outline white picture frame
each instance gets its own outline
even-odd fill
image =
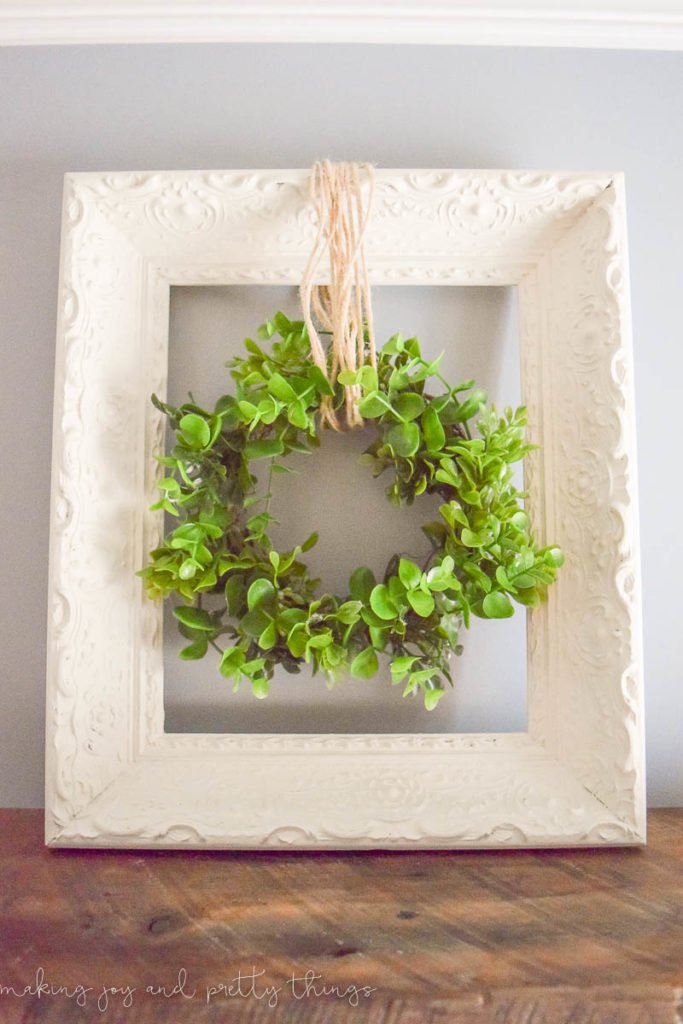
[[[46,787],[46,844],[59,847],[310,848],[427,848],[625,845],[645,843],[642,669],[633,385],[624,186],[621,174],[604,173],[379,169],[367,245],[373,284],[516,285],[519,291],[522,396],[529,410],[529,439],[540,446],[525,462],[528,504],[536,536],[560,544],[567,558],[546,604],[528,617],[528,731],[496,734],[316,735],[165,734],[164,729],[161,606],[146,599],[137,571],[161,535],[160,513],[151,513],[164,427],[149,395],[165,393],[171,285],[298,284],[314,237],[315,215],[308,197],[308,170],[279,170],[68,174],[65,183],[56,369],[49,586]]]

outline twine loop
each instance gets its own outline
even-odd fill
[[[315,241],[301,282],[300,293],[303,316],[310,342],[312,358],[333,388],[340,373],[347,370],[354,372],[366,363],[376,368],[376,351],[367,262],[364,242],[375,189],[374,169],[371,164],[337,163],[324,160],[314,164],[311,175],[310,195],[316,206],[318,226]],[[358,384],[345,384],[345,425],[351,428],[364,424],[357,406],[362,393]],[[323,396],[320,407],[321,421],[338,431],[343,429],[333,405],[332,396]],[[318,285],[313,282],[326,249],[329,256],[329,285]],[[320,324],[320,331],[330,333],[332,337],[329,360],[313,318]],[[364,170],[369,186],[368,199],[364,204],[361,174]]]

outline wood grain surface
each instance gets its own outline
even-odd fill
[[[672,1024],[683,1021],[683,810],[650,811],[648,847],[641,849],[386,853],[129,852],[50,850],[43,847],[41,811],[0,810],[0,1024],[93,1021],[139,1024],[167,1021],[334,1024],[359,1021],[365,1024],[448,1024]]]

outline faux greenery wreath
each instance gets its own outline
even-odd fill
[[[201,659],[211,647],[220,654],[220,672],[238,687],[246,680],[257,698],[267,697],[275,665],[295,674],[307,662],[332,685],[348,674],[366,679],[377,673],[381,653],[389,657],[393,683],[404,683],[404,695],[422,692],[427,709],[434,708],[450,682],[449,653],[460,653],[459,632],[472,616],[505,619],[514,613],[513,601],[532,607],[540,603],[564,558],[558,547],[536,547],[510,470],[531,448],[524,442],[525,408],[507,409],[500,417],[471,379],[453,388],[439,373],[439,361],[425,361],[416,338],[391,337],[378,354],[377,366],[342,372],[333,386],[312,360],[306,325],[278,313],[258,330],[263,342],[278,336],[268,351],[249,338],[245,342],[247,356],[230,362],[237,393],[223,395],[210,412],[191,402],[174,409],[153,396],[154,404],[165,413],[177,437],[171,453],[158,459],[169,471],[159,483],[163,498],[153,506],[179,519],[142,572],[148,596],[165,598],[174,593],[183,600],[173,611],[188,645],[179,653],[182,659]],[[301,556],[317,542],[316,533],[289,551],[276,552],[269,538],[272,475],[289,471],[283,460],[291,452],[309,453],[319,445],[316,414],[325,395],[336,409],[344,402],[344,386],[360,385],[359,413],[375,425],[376,437],[362,458],[377,476],[389,470],[388,498],[397,505],[410,504],[423,493],[440,496],[439,519],[422,527],[433,548],[423,565],[394,555],[379,583],[369,568],[355,568],[346,595],[320,594]],[[256,459],[271,460],[267,492],[260,495],[250,465]],[[428,381],[438,381],[438,393],[432,393]]]

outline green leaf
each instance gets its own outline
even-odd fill
[[[388,411],[392,412],[392,406],[380,391],[373,391],[364,397],[358,404],[358,410],[361,416],[365,418],[378,418]]]
[[[483,601],[483,610],[486,617],[491,618],[506,618],[511,617],[514,613],[514,609],[507,595],[499,591],[493,591],[486,595]]]
[[[154,511],[162,509],[168,513],[178,518],[180,514],[179,512],[168,499],[164,498],[164,499],[150,506],[150,511]]]
[[[408,592],[407,598],[414,611],[420,616],[424,618],[428,617],[434,610],[435,604],[434,599],[430,594],[420,590],[413,590]]]
[[[433,401],[432,405],[437,412],[441,423],[446,425],[458,422],[459,418],[459,404],[456,399],[450,397],[446,395],[438,398]]]
[[[311,650],[322,650],[333,644],[333,637],[330,630],[326,630],[309,638],[306,645],[307,652]]]
[[[371,642],[374,648],[378,650],[384,650],[386,643],[389,627],[385,625],[384,627],[374,626],[369,626],[369,631]]]
[[[484,391],[477,389],[460,405],[457,411],[457,417],[456,422],[461,422],[469,419],[477,413],[482,405],[486,403],[487,397]]]
[[[173,609],[173,614],[179,622],[193,630],[199,630],[209,632],[213,632],[215,628],[215,624],[208,612],[202,609],[184,605],[180,605]]]
[[[262,534],[267,528],[269,524],[275,521],[273,517],[268,512],[262,512],[256,514],[248,519],[246,524],[250,532],[256,535]]]
[[[222,656],[219,668],[221,673],[228,678],[238,674],[246,659],[243,651],[236,647],[232,647],[225,650]]]
[[[287,337],[292,332],[294,325],[282,311],[277,311],[271,320],[282,337]]]
[[[188,580],[193,579],[200,567],[196,561],[192,558],[187,558],[181,565],[178,571],[179,577],[183,580]]]
[[[398,608],[405,604],[405,587],[397,576],[391,576],[387,581],[387,586],[390,598]]]
[[[157,481],[157,487],[163,492],[173,494],[177,494],[180,490],[180,485],[176,479],[172,477],[166,477]]]
[[[259,637],[267,627],[271,620],[261,607],[249,611],[241,620],[240,625],[242,631],[248,636],[255,638]]]
[[[410,677],[411,682],[425,688],[434,688],[433,678],[436,673],[436,669],[433,667],[428,667],[411,672]]]
[[[276,372],[272,375],[268,381],[267,388],[268,392],[276,398],[286,403],[289,403],[297,400],[297,395],[293,388],[285,379],[282,375]]]
[[[277,618],[277,622],[283,631],[290,631],[294,625],[301,623],[306,622],[308,617],[307,612],[301,608],[287,608],[280,612]]]
[[[258,639],[258,644],[261,649],[265,650],[269,650],[275,645],[277,638],[277,634],[275,622],[271,621],[267,627],[263,630]]]
[[[467,528],[463,528],[461,532],[461,539],[463,544],[468,547],[477,548],[484,546],[484,539],[477,533]]]
[[[382,348],[382,352],[387,355],[394,355],[402,352],[405,346],[405,342],[400,332],[398,332],[389,339]]]
[[[389,620],[396,618],[398,614],[398,609],[390,596],[387,586],[383,584],[375,586],[370,595],[370,604],[373,611],[380,619]]]
[[[171,547],[183,547],[185,543],[177,543],[180,541],[190,541],[194,543],[202,541],[205,536],[205,528],[194,522],[187,522],[178,526],[173,532],[171,543]]]
[[[266,383],[266,379],[263,374],[256,370],[252,370],[243,378],[242,383],[243,387],[250,390],[261,386]]]
[[[242,672],[246,675],[250,677],[254,675],[264,667],[266,663],[266,658],[260,657],[245,662],[242,666]]]
[[[194,414],[189,414],[182,417],[179,424],[181,435],[181,440],[189,447],[193,449],[203,449],[208,445],[211,437],[211,432],[208,423],[201,416]]]
[[[481,497],[478,491],[472,490],[468,491],[462,490],[460,493],[461,498],[467,503],[476,507],[481,507]]]
[[[151,402],[157,409],[165,414],[172,420],[177,415],[177,410],[165,403],[161,401],[154,392],[151,396]]]
[[[393,403],[393,407],[395,412],[406,421],[411,421],[417,418],[423,411],[425,407],[425,402],[421,395],[412,392],[406,392],[397,396]]]
[[[267,340],[275,333],[276,329],[275,324],[271,321],[269,321],[259,326],[258,331],[258,336],[263,340]]]
[[[415,662],[419,660],[417,656],[400,656],[392,659],[390,669],[393,683],[401,682],[409,672]]]
[[[534,552],[526,548],[518,553],[514,560],[513,569],[514,574],[520,574],[533,568],[535,561]]]
[[[337,374],[337,382],[344,386],[348,386],[355,385],[358,381],[358,371],[344,370]]]
[[[323,395],[334,396],[334,390],[322,371],[318,366],[312,365],[308,372],[309,378],[314,384],[319,394]]]
[[[367,647],[356,656],[351,663],[350,672],[355,678],[364,679],[372,677],[378,671],[379,665],[377,655],[373,647]]]
[[[256,406],[250,402],[245,400],[238,401],[239,410],[248,422],[258,415],[258,410]]]
[[[245,447],[244,451],[246,457],[249,461],[267,457],[274,457],[283,453],[285,447],[281,439],[260,439],[248,443]]]
[[[412,589],[418,586],[421,579],[422,573],[419,567],[414,563],[407,559],[401,558],[399,562],[398,574],[401,581],[407,589]]]
[[[206,535],[216,539],[222,536],[222,531],[221,527],[207,520],[203,520],[198,523],[199,527]]]
[[[301,553],[306,552],[312,548],[317,542],[319,538],[319,534],[314,531],[303,543],[301,546]]]
[[[288,635],[287,640],[287,645],[290,651],[293,656],[299,658],[303,656],[305,652],[308,640],[304,624],[300,623],[293,626]]]
[[[236,616],[241,614],[245,591],[245,586],[243,578],[239,575],[235,574],[229,577],[225,585],[225,594],[230,616]]]
[[[472,561],[467,560],[464,564],[462,568],[480,587],[487,594],[491,591],[493,583],[490,577],[481,569],[479,565]]]
[[[349,625],[358,621],[362,606],[362,602],[358,600],[352,600],[343,603],[337,610],[336,617],[341,624]]]
[[[441,460],[441,468],[438,469],[435,475],[435,480],[446,484],[453,488],[457,488],[460,484],[460,480],[455,469],[454,465],[450,464],[451,460]]]
[[[442,351],[436,359],[428,363],[426,368],[427,372],[427,376],[435,375],[443,360],[445,355],[445,351]]]
[[[376,584],[375,576],[369,568],[363,567],[358,567],[352,574],[350,580],[350,593],[352,598],[366,605],[370,602],[371,593]]]
[[[298,400],[289,406],[287,414],[290,423],[300,429],[305,430],[308,425],[308,418],[303,400]]]
[[[544,552],[544,560],[547,565],[557,568],[561,567],[564,563],[565,559],[562,550],[558,547],[553,547]]]
[[[397,456],[407,458],[415,454],[419,448],[420,440],[420,431],[418,426],[413,422],[395,424],[388,430],[385,436],[386,442],[390,445]]]
[[[180,660],[197,660],[204,657],[208,648],[208,641],[206,637],[200,637],[195,641],[182,649],[179,653]]]
[[[282,404],[274,399],[272,396],[269,396],[259,403],[258,409],[262,422],[268,425],[272,424],[279,414],[282,408]]]
[[[219,559],[219,573],[222,574],[226,573],[235,569],[252,567],[254,563],[253,558],[249,557],[238,559],[227,557]]]
[[[271,604],[275,593],[275,588],[270,580],[263,578],[259,578],[254,581],[249,588],[247,595],[247,603],[249,610],[260,607],[262,604],[267,603]]]
[[[496,569],[496,573],[495,574],[497,582],[505,589],[510,589],[513,585],[508,577],[504,567],[499,565]]]
[[[255,698],[260,699],[265,699],[269,693],[269,681],[264,677],[256,677],[251,679],[252,692]]]
[[[245,338],[244,343],[245,349],[252,354],[258,357],[265,358],[265,354],[257,344],[250,338]]]
[[[390,391],[400,391],[408,387],[409,383],[408,373],[406,367],[396,367],[392,372],[389,379],[388,384]]]
[[[516,595],[516,600],[520,603],[527,607],[539,607],[542,602],[542,597],[540,592],[535,588],[531,588],[527,590],[520,590]]]
[[[217,577],[215,571],[210,568],[202,574],[201,580],[196,587],[196,591],[207,591],[213,589],[217,582]]]
[[[378,379],[377,370],[373,367],[369,365],[363,365],[357,372],[356,376],[364,391],[368,392],[376,390],[378,387]]]
[[[437,687],[438,688],[424,690],[424,705],[427,710],[433,710],[444,695],[445,692],[443,688]]]
[[[445,444],[446,436],[443,426],[435,409],[431,407],[427,409],[422,418],[422,428],[426,446],[428,451],[433,453],[441,450]]]
[[[426,583],[430,591],[435,592],[442,592],[449,589],[459,589],[460,584],[456,577],[454,577],[450,571],[441,566],[436,566],[430,570],[426,575]]]

